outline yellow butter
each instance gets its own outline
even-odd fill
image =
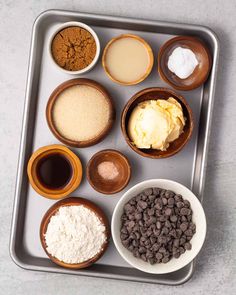
[[[167,100],[160,99],[156,100],[148,100],[141,103],[136,106],[132,112],[128,124],[128,133],[130,138],[135,146],[139,148],[148,149],[152,148],[154,149],[158,149],[163,151],[167,149],[170,143],[179,137],[183,130],[185,124],[185,120],[183,115],[183,111],[181,105],[173,98],[171,97]]]

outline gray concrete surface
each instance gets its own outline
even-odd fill
[[[225,1],[221,0],[179,1],[158,0],[154,1],[125,0],[82,0],[78,1],[68,0],[60,1],[0,0],[0,138],[0,193],[0,294],[59,294],[174,294],[236,294],[236,146],[236,134],[235,130],[236,112],[236,0]],[[207,170],[207,178],[204,205],[206,212],[208,224],[207,240],[199,258],[194,276],[189,282],[182,286],[172,287],[72,276],[25,271],[17,267],[10,259],[8,249],[10,226],[20,136],[30,39],[32,23],[39,13],[49,8],[58,8],[86,12],[136,17],[151,19],[201,24],[211,27],[219,35],[221,46],[220,61],[213,124]]]

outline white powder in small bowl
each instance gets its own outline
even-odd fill
[[[54,104],[52,116],[55,127],[60,134],[67,139],[77,141],[84,141],[92,139],[96,137],[104,131],[109,121],[109,115],[110,115],[108,102],[102,93],[94,87],[86,85],[75,85],[66,89],[59,95]]]
[[[71,206],[64,206],[60,207],[56,214],[52,216],[48,224],[45,236],[46,248],[49,254],[66,263],[72,264],[84,262],[92,258],[101,251],[104,244],[107,238],[105,232],[106,229],[96,214],[91,210],[82,205],[78,206],[73,205]]]
[[[181,79],[185,79],[187,78],[191,75],[198,64],[198,61],[193,51],[187,48],[178,47],[173,50],[173,51],[168,60],[168,66],[169,70],[175,74]]]

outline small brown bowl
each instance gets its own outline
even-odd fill
[[[119,36],[111,39],[106,46],[103,52],[102,60],[102,64],[105,71],[109,78],[114,82],[119,84],[128,86],[131,85],[135,85],[141,82],[147,78],[151,71],[153,67],[154,60],[152,48],[150,46],[144,39],[136,35],[132,34],[123,34]],[[149,66],[143,76],[137,80],[129,82],[121,81],[112,76],[107,65],[106,59],[107,53],[111,45],[118,40],[122,39],[125,38],[131,38],[135,39],[139,41],[143,44],[147,51],[150,59]]]
[[[40,148],[33,153],[30,158],[28,163],[27,170],[29,181],[34,190],[41,195],[47,198],[52,199],[60,199],[65,197],[75,190],[80,185],[82,178],[82,165],[80,160],[78,156],[74,154],[71,150],[64,146],[60,145],[51,145],[45,146]],[[72,173],[70,178],[65,186],[58,188],[51,188],[43,184],[38,177],[37,168],[41,160],[46,159],[48,156],[58,154],[59,154],[65,158],[70,163]]]
[[[197,88],[203,84],[207,79],[209,75],[211,68],[212,64],[212,60],[210,52],[206,45],[202,41],[197,38],[188,36],[178,36],[167,41],[160,49],[158,55],[158,71],[162,79],[167,83],[174,88],[178,90],[191,90]],[[185,79],[180,78],[168,69],[168,60],[174,49],[178,47],[188,48],[193,51],[199,63],[196,67],[191,75]]]
[[[127,103],[124,108],[122,113],[121,124],[121,128],[125,139],[129,146],[137,153],[142,156],[151,158],[155,159],[166,158],[172,156],[180,151],[190,139],[193,129],[194,124],[193,119],[192,111],[190,107],[186,101],[182,96],[167,88],[162,88],[155,87],[144,89],[135,94]],[[169,97],[173,97],[175,99],[181,104],[183,111],[184,116],[186,120],[183,132],[175,141],[171,142],[167,150],[163,151],[154,149],[140,149],[135,146],[131,141],[128,135],[127,128],[129,120],[131,113],[136,106],[140,103],[147,100],[152,100],[163,99],[167,100]]]
[[[126,187],[129,182],[131,175],[131,167],[127,157],[117,150],[107,149],[108,150],[103,150],[97,153],[92,157],[88,163],[86,170],[87,179],[92,187],[97,191],[104,194],[114,194],[120,191]],[[109,180],[104,179],[103,177],[99,175],[97,167],[101,163],[106,161],[113,162],[117,169],[119,174],[116,178]]]
[[[55,263],[63,267],[73,269],[79,269],[88,267],[95,263],[105,252],[107,248],[109,241],[110,236],[109,223],[105,215],[101,209],[96,205],[90,201],[86,199],[77,197],[72,197],[59,201],[49,208],[49,209],[45,214],[41,222],[40,231],[40,238],[42,246],[44,250],[50,259]],[[47,247],[45,239],[45,234],[47,230],[48,225],[52,216],[56,214],[60,207],[65,206],[72,206],[75,205],[79,206],[82,205],[95,213],[105,227],[105,234],[107,238],[102,247],[101,251],[95,255],[95,256],[88,260],[80,263],[75,264],[71,264],[63,262],[54,257],[47,251]]]
[[[93,80],[82,78],[78,78],[76,79],[72,79],[65,82],[61,84],[54,90],[49,98],[46,109],[46,117],[48,125],[51,131],[58,140],[65,144],[69,146],[76,147],[86,147],[94,145],[101,141],[109,132],[115,120],[115,109],[111,97],[107,91],[102,85],[97,82]],[[83,141],[79,141],[71,140],[67,138],[60,134],[55,125],[53,119],[53,110],[54,104],[57,99],[62,92],[66,89],[76,85],[85,85],[93,87],[102,93],[109,106],[109,117],[106,128],[97,136],[91,139]]]

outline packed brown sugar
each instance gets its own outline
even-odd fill
[[[58,65],[66,70],[72,71],[76,71],[81,70],[85,68],[91,64],[95,56],[96,52],[96,43],[94,38],[91,33],[84,29],[79,27],[69,27],[64,29],[57,33],[52,42],[51,49],[53,57],[55,61]]]

